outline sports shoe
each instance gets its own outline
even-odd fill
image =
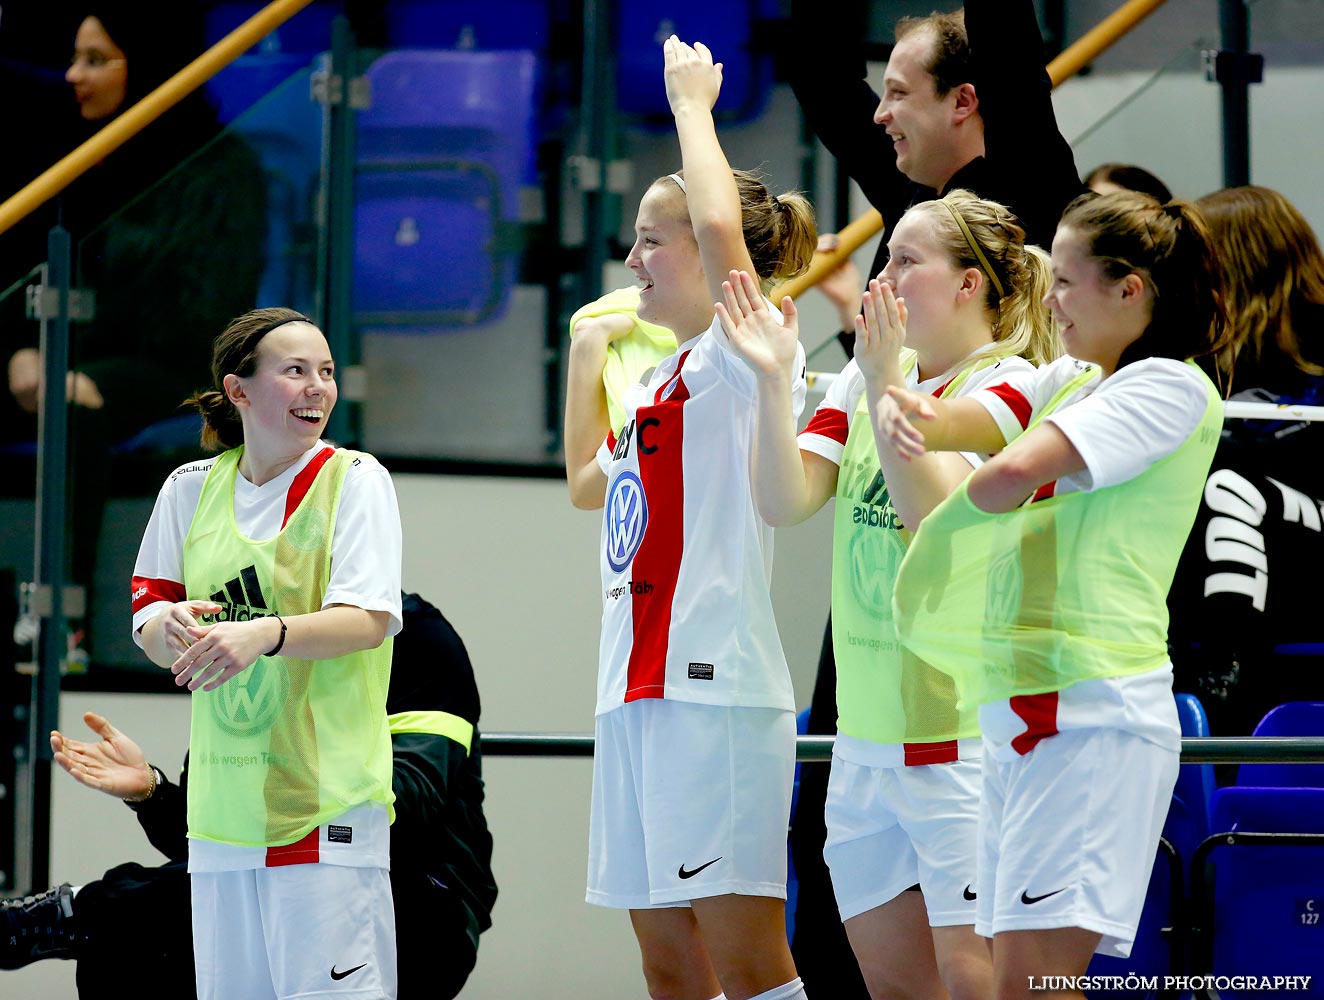
[[[73,915],[73,894],[70,885],[66,883],[37,894],[17,899],[0,900],[0,968],[15,969],[45,958],[73,958],[77,937]]]

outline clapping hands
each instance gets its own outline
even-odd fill
[[[789,377],[797,353],[798,327],[796,306],[788,296],[783,299],[781,318],[769,309],[757,281],[746,272],[732,270],[723,285],[724,301],[714,305],[722,330],[733,348],[761,378]]]
[[[896,385],[900,380],[900,350],[905,340],[907,311],[904,299],[897,298],[891,286],[873,278],[863,295],[862,313],[855,317],[855,359],[865,379],[889,381]]]

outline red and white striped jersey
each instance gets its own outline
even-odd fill
[[[610,436],[597,456],[608,480],[601,541],[601,570],[604,604],[596,714],[606,713],[629,701],[657,697],[715,705],[795,709],[792,687],[774,619],[770,595],[773,532],[757,512],[751,486],[751,460],[755,430],[756,380],[752,370],[731,350],[716,318],[712,327],[659,364],[647,382],[626,395],[626,422],[618,438]],[[806,389],[804,351],[798,347],[792,376],[795,418],[803,408]]]

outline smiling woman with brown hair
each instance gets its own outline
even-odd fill
[[[351,993],[358,998],[396,996],[395,933],[389,879],[389,824],[393,818],[390,744],[385,707],[393,635],[401,629],[399,512],[389,474],[369,455],[335,448],[320,440],[338,397],[333,359],[323,333],[304,316],[290,309],[258,309],[234,319],[215,341],[212,386],[189,400],[205,419],[204,444],[225,449],[217,458],[180,467],[165,481],[145,533],[133,575],[133,635],[150,659],[192,692],[188,832],[197,991],[201,1000]]]

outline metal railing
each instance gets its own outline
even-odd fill
[[[1182,739],[1181,759],[1183,763],[1324,763],[1324,738],[1270,737],[1191,737]],[[486,756],[519,757],[592,757],[595,737],[586,733],[521,732],[488,732],[481,736],[482,753]],[[804,762],[830,761],[834,736],[797,736],[797,760]]]

